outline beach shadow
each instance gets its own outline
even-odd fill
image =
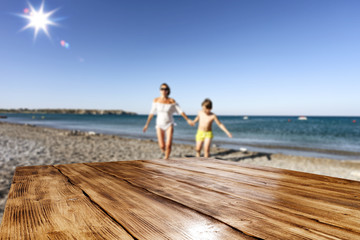
[[[214,154],[210,154],[210,157],[215,157],[216,159],[216,156],[222,156],[230,154],[235,152],[239,152],[238,151],[231,149],[229,150],[228,150],[220,152]],[[194,155],[185,155],[185,157],[197,157]]]
[[[211,154],[212,157],[221,156],[227,155],[233,153],[238,152],[238,151],[233,149],[229,149],[229,150],[224,151],[213,154]]]
[[[217,153],[211,154],[210,157],[213,158],[220,160],[243,161],[242,160],[259,158],[264,157],[266,157],[268,161],[272,161],[271,156],[273,154],[267,153],[261,153],[263,152],[256,153],[252,153],[252,154],[239,157],[226,157],[226,155],[234,153],[239,153],[239,151],[238,150],[230,149],[228,150],[222,151]],[[189,154],[184,156],[190,158],[195,157],[195,155],[191,155]],[[241,152],[244,154],[248,154],[248,152]]]
[[[214,154],[215,159],[224,160],[239,161],[249,159],[253,159],[257,158],[266,157],[268,161],[271,161],[271,155],[273,154],[267,153],[263,153],[259,152],[261,153],[255,153],[250,155],[239,157],[225,158],[217,157],[219,154]],[[221,154],[219,155],[222,156],[227,154]],[[233,150],[233,152],[238,152],[234,150]],[[227,152],[229,151],[224,151]]]

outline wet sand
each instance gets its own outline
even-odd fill
[[[14,172],[17,166],[64,164],[84,162],[101,162],[160,158],[161,155],[156,142],[149,140],[124,138],[119,136],[103,135],[75,131],[63,130],[0,122],[0,220],[1,222],[4,208]],[[211,150],[211,156],[216,159],[235,161],[257,165],[268,166],[312,173],[348,179],[360,181],[360,159],[357,161],[345,161],[321,158],[250,152],[244,152],[214,147]],[[174,144],[171,157],[193,157],[195,154],[193,145]]]

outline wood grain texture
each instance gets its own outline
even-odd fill
[[[144,189],[133,185],[127,181],[102,172],[84,164],[77,164],[76,166],[64,165],[58,167],[64,175],[68,176],[74,184],[81,187],[86,193],[115,219],[123,224],[128,231],[134,236],[139,239],[222,239],[251,239],[251,238],[212,218],[198,213],[175,202],[152,193]],[[123,171],[119,169],[115,171]]]
[[[192,158],[188,159],[156,160],[146,161],[139,160],[102,163],[92,163],[46,166],[23,167],[17,169],[10,192],[1,228],[0,239],[231,239],[360,239],[360,182],[268,167],[260,167],[225,161]]]
[[[81,189],[69,183],[67,179],[55,168],[51,166],[38,166],[34,167],[18,167],[15,174],[8,198],[0,232],[0,239],[108,239],[134,239],[115,221],[108,216],[96,205],[91,202],[83,193]]]
[[[105,166],[95,163],[90,165],[121,178],[127,179],[131,183],[190,207],[205,214],[210,215],[248,234],[262,238],[301,239],[305,237],[320,239],[328,239],[329,233],[341,239],[352,239],[360,237],[359,215],[350,216],[353,210],[359,212],[359,208],[349,209],[340,205],[331,204],[331,212],[324,199],[319,202],[310,197],[297,196],[293,193],[282,190],[276,187],[272,189],[262,184],[259,186],[240,183],[236,180],[223,176],[199,173],[188,170],[186,171],[176,168],[170,168],[165,165],[156,165],[146,161],[141,161],[124,163],[110,163]],[[117,164],[121,165],[121,171],[117,171]],[[259,231],[259,226],[266,230]],[[346,215],[339,211],[347,211]],[[291,229],[286,232],[282,229]],[[199,167],[192,169],[198,171]],[[170,162],[171,166],[175,162]],[[187,165],[183,162],[182,166]]]

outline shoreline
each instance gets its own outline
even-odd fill
[[[224,149],[233,149],[238,150],[241,148],[245,148],[252,152],[264,152],[274,154],[278,154],[302,156],[320,158],[327,158],[339,160],[360,160],[360,152],[353,151],[347,150],[331,149],[327,148],[318,148],[298,146],[269,143],[259,143],[247,142],[244,140],[240,142],[234,142],[227,140],[222,140],[216,139],[211,143],[217,146]],[[95,132],[99,134],[109,135],[132,139],[150,140],[157,141],[156,135],[146,135],[142,133],[115,133],[110,131],[89,129],[85,128],[81,129],[76,129],[69,127],[63,127],[55,125],[50,124],[36,124],[16,122],[4,121],[0,121],[0,123],[6,123],[32,126],[48,128],[62,130],[79,131],[88,132]],[[193,146],[195,143],[194,139],[192,139],[181,137],[177,137],[175,133],[173,140],[174,143],[190,145]]]
[[[232,146],[230,142],[216,140],[212,142],[211,150],[212,148],[211,157],[217,157],[221,152],[230,153],[236,153],[242,155],[256,154],[284,156],[301,157],[320,159],[327,159],[335,161],[360,163],[360,153],[351,151],[336,150],[316,148],[277,145],[265,144],[259,144],[245,143],[240,146],[259,148],[266,151],[242,151],[239,149],[232,147],[224,147],[227,146]],[[124,140],[132,141],[133,140],[147,143],[151,142],[157,145],[157,141],[156,136],[148,136],[141,134],[113,134],[110,132],[95,132],[90,129],[82,130],[76,130],[68,128],[61,128],[45,125],[39,125],[0,121],[0,128],[4,125],[33,128],[42,129],[48,132],[53,130],[62,135],[73,136],[81,136],[89,138],[91,136],[118,138]],[[355,159],[349,159],[325,157],[308,156],[304,156],[308,151],[329,154],[333,154],[341,156],[355,156]],[[179,145],[181,147],[185,147],[194,149],[195,141],[174,137],[173,144]],[[279,152],[270,152],[271,149],[275,149],[296,150],[297,154],[286,154]],[[191,157],[195,157],[195,149],[194,152],[194,156],[188,154],[185,156]]]
[[[105,162],[127,160],[143,160],[160,158],[161,154],[156,141],[149,139],[130,138],[116,135],[98,134],[91,132],[68,130],[6,122],[0,121],[0,220],[2,217],[3,211],[12,180],[13,175],[17,166],[43,165],[50,165],[86,162]],[[211,146],[211,157],[220,160],[273,167],[317,174],[352,180],[360,181],[360,160],[336,160],[328,158],[321,158],[261,152],[242,152],[239,150],[229,149]],[[174,142],[169,162],[173,158],[190,158],[195,156],[194,145],[184,144]]]

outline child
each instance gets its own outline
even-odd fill
[[[213,137],[212,128],[212,122],[215,121],[220,128],[221,129],[228,135],[228,137],[232,138],[231,134],[221,122],[220,122],[215,114],[211,112],[212,107],[212,103],[210,99],[205,99],[202,104],[202,109],[194,120],[193,123],[199,122],[198,128],[196,136],[196,157],[200,157],[201,150],[204,143],[204,157],[209,157],[209,153],[210,149],[211,141]]]

